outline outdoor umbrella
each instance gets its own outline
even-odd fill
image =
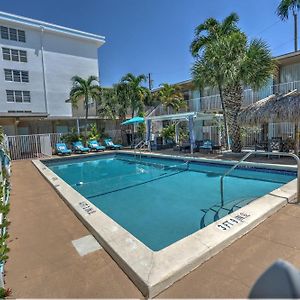
[[[142,123],[145,121],[143,117],[134,117],[134,118],[127,120],[121,123],[121,125],[129,125],[133,124]]]

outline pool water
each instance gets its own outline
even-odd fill
[[[144,157],[140,160],[131,155],[118,154],[116,155],[105,155],[90,157],[84,157],[80,159],[62,160],[46,163],[49,168],[102,211],[151,249],[157,251],[193,233],[224,216],[240,208],[255,199],[268,193],[295,178],[297,173],[248,168],[238,168],[224,179],[224,200],[222,204],[220,194],[220,178],[231,166],[193,162],[186,162],[178,160]]]

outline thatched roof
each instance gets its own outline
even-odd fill
[[[271,122],[300,122],[300,93],[296,90],[283,95],[272,95],[268,97],[254,103],[242,109],[239,115],[239,123],[246,125],[256,125]]]

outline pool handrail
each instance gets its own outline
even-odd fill
[[[136,146],[135,144],[134,150],[134,154],[136,158],[136,150],[139,149],[140,159],[141,160],[142,153],[142,149],[144,149],[146,145],[147,146],[148,146],[148,142],[144,140],[141,140]]]
[[[273,155],[278,156],[282,156],[291,157],[295,159],[297,164],[297,192],[296,203],[300,203],[300,161],[299,157],[295,154],[291,153],[279,152],[249,152],[244,156],[226,172],[221,176],[220,180],[220,184],[221,202],[223,205],[224,201],[224,178],[249,157],[253,154],[258,155],[265,155],[269,156]]]

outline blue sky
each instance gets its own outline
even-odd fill
[[[0,10],[57,24],[105,36],[107,43],[99,49],[100,78],[102,86],[108,86],[119,81],[122,76],[129,72],[136,74],[144,74],[151,73],[155,87],[164,82],[173,83],[185,80],[190,78],[190,69],[193,59],[189,52],[189,45],[193,38],[194,28],[208,17],[214,17],[218,19],[222,19],[232,12],[236,12],[240,17],[240,27],[247,33],[250,38],[262,38],[268,43],[274,56],[293,51],[293,23],[291,18],[286,22],[281,22],[274,12],[280,0],[149,0],[92,0],[88,1],[70,0],[0,0]]]

